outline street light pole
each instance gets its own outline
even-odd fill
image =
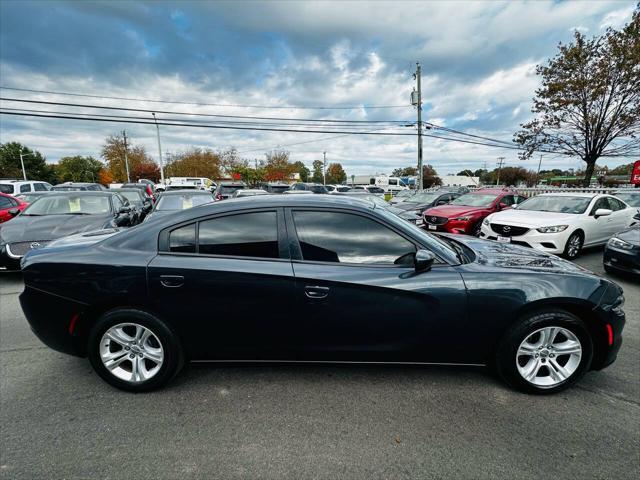
[[[159,154],[160,171],[161,177],[161,183],[164,187],[165,181],[162,154],[159,127],[155,113],[156,112],[152,112],[156,126],[157,130],[157,138]]]
[[[421,66],[419,62],[416,63],[417,68],[414,74],[414,78],[417,84],[417,89],[412,92],[411,99],[411,103],[416,106],[417,110],[418,145],[418,174],[416,190],[420,190],[424,188],[423,181],[423,153],[422,130],[421,84]]]
[[[326,185],[326,151],[324,151],[323,154],[323,185],[327,186]]]
[[[27,180],[26,172],[23,159],[23,155],[22,153],[18,154],[20,155],[21,166],[23,174],[23,180]]]
[[[543,155],[541,153],[539,163],[536,176],[536,182],[535,186],[537,187],[539,183],[539,177]]]
[[[127,178],[127,183],[131,182],[130,178],[130,174],[128,161],[127,142],[126,131],[123,130],[124,146],[124,151],[125,163]]]

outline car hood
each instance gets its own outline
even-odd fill
[[[550,226],[564,224],[571,224],[580,216],[575,214],[536,211],[513,209],[498,212],[492,215],[489,220],[493,223],[501,223],[514,224],[531,227]]]
[[[27,241],[54,240],[66,236],[78,233],[101,229],[107,224],[112,217],[111,215],[59,215],[25,216],[20,215],[0,227],[0,242],[5,243]]]
[[[429,203],[430,204],[424,203],[416,203],[408,201],[397,204],[394,204],[394,208],[395,207],[404,211],[411,210],[422,210],[426,208],[428,208],[433,204]]]
[[[640,246],[640,226],[634,226],[634,227],[627,229],[617,233],[615,237],[619,238],[633,245]]]
[[[596,275],[578,265],[554,255],[532,249],[511,244],[503,243],[480,239],[475,237],[449,234],[439,234],[464,244],[475,252],[476,256],[475,263],[485,266],[490,266],[499,268],[525,270],[536,272],[544,271],[560,273],[583,273]]]
[[[425,215],[431,216],[435,216],[451,218],[460,216],[468,214],[472,214],[481,212],[486,210],[490,207],[477,207],[458,205],[445,205],[441,206],[435,207],[429,209],[425,211]]]

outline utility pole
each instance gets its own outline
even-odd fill
[[[27,180],[26,172],[23,159],[23,154],[19,152],[21,164],[23,175],[23,180]]]
[[[157,138],[159,154],[160,173],[161,175],[161,183],[164,187],[165,181],[162,154],[161,145],[159,127],[156,117],[155,112],[152,112],[156,126],[157,132]]]
[[[412,104],[417,107],[417,117],[418,139],[418,179],[417,190],[423,189],[423,158],[422,135],[422,118],[421,95],[421,66],[419,62],[416,63],[417,68],[414,77],[417,83],[417,89],[412,92],[411,99]]]
[[[498,172],[496,185],[500,185],[499,184],[501,169],[503,165],[505,158],[506,157],[497,157],[498,163],[497,162],[498,168]]]
[[[129,166],[128,161],[127,142],[126,131],[123,130],[124,146],[125,166],[126,167],[127,181],[129,183],[131,182],[130,177]]]
[[[326,185],[326,151],[324,151],[323,154],[323,185]]]
[[[539,177],[543,155],[541,153],[539,163],[536,176],[536,181],[535,186],[537,187],[539,183]]]

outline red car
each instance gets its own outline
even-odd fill
[[[463,195],[455,199],[448,204],[427,209],[423,215],[425,228],[429,230],[452,233],[464,233],[479,236],[482,220],[492,213],[511,207],[522,202],[526,199],[513,190],[497,188],[484,188]]]
[[[29,204],[23,201],[12,196],[6,194],[0,193],[0,223],[3,223],[12,219],[16,215],[9,212],[15,209],[20,212],[24,210]]]

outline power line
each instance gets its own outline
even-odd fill
[[[157,121],[158,125],[208,128],[217,129],[242,130],[265,131],[290,132],[299,133],[331,133],[342,134],[365,135],[402,136],[413,136],[413,133],[396,132],[379,132],[357,131],[325,130],[313,130],[274,128],[251,127],[246,127],[226,125],[210,124],[188,123],[172,123],[165,121]],[[52,118],[78,120],[141,124],[157,124],[153,120],[139,117],[120,117],[114,118],[101,116],[89,117],[75,116],[75,114],[63,115],[56,115],[36,113],[9,111],[3,110],[0,106],[0,114],[19,116],[24,116],[46,118]]]
[[[98,113],[87,113],[69,112],[46,110],[40,110],[20,108],[0,107],[7,112],[12,111],[27,113],[39,113],[61,115],[70,115],[88,117],[115,118],[128,119],[134,118],[137,119],[147,119],[147,117],[134,117],[123,115],[113,115]],[[285,123],[263,122],[243,121],[218,120],[207,124],[236,125],[271,126],[290,127],[318,128],[337,127],[345,127],[340,124],[307,125],[309,124]],[[182,122],[192,124],[200,124],[206,122],[205,120],[189,120],[178,118],[170,118],[164,117],[163,120],[167,122]],[[349,125],[348,128],[366,129],[370,129],[372,126],[364,125]],[[399,128],[396,126],[386,126],[377,130],[392,128]]]
[[[364,108],[373,109],[383,109],[406,108],[411,106],[407,104],[403,105],[369,105],[347,106],[332,107],[326,106],[276,106],[254,105],[230,104],[209,103],[174,101],[170,101],[124,97],[63,92],[44,90],[28,89],[13,87],[0,86],[0,89],[27,92],[70,96],[92,98],[121,100],[147,102],[151,103],[168,104],[197,105],[202,106],[225,107],[250,108],[263,109],[285,109],[308,110],[352,110]]]
[[[403,120],[353,120],[331,119],[314,119],[275,117],[248,116],[232,115],[210,114],[186,112],[180,112],[142,109],[123,107],[104,106],[92,104],[82,104],[47,101],[11,98],[7,97],[0,97],[0,101],[9,101],[13,102],[37,104],[99,109],[137,112],[163,114],[185,115],[203,117],[225,118],[248,119],[271,120],[282,120],[306,122],[325,122],[351,124],[360,124],[401,123],[410,123],[409,121]]]

